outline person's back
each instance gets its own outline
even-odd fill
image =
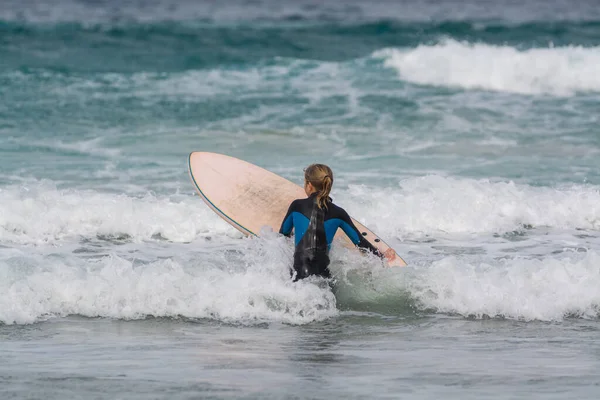
[[[290,237],[293,228],[295,232],[295,243],[294,264],[295,280],[302,279],[312,275],[319,275],[325,277],[330,277],[330,272],[328,266],[330,261],[328,254],[334,237],[338,228],[342,229],[355,245],[371,251],[381,257],[384,257],[377,249],[364,239],[344,209],[332,203],[329,195],[333,182],[333,173],[328,166],[321,164],[313,164],[305,169],[305,191],[308,197],[304,199],[298,199],[292,202],[281,225],[280,233]]]

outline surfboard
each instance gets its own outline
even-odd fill
[[[264,227],[269,227],[277,233],[292,200],[307,197],[302,187],[272,172],[251,163],[226,155],[209,152],[192,152],[189,156],[189,174],[199,195],[212,210],[236,229],[248,236],[258,236]],[[383,253],[390,248],[382,239],[353,218],[352,221],[367,241]],[[343,246],[353,249],[357,248],[340,228],[335,237]],[[407,265],[394,250],[395,257],[385,263],[391,267]]]

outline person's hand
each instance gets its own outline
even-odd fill
[[[392,262],[396,257],[396,253],[395,252],[392,248],[388,248],[383,254],[386,259],[388,262]]]

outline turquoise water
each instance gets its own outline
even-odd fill
[[[596,344],[600,298],[600,10],[594,2],[418,2],[246,2],[200,3],[189,1],[8,1],[0,5],[0,392],[3,398],[338,398],[596,398],[600,358]],[[213,214],[196,195],[186,169],[189,151],[213,151],[237,156],[301,183],[303,167],[312,162],[327,162],[335,172],[334,200],[393,246],[410,265],[402,269],[379,269],[377,262],[334,247],[332,268],[336,281],[332,288],[318,280],[290,283],[291,243],[276,235],[249,241]]]

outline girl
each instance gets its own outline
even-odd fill
[[[342,229],[355,245],[362,249],[368,250],[381,257],[392,257],[393,250],[389,249],[384,255],[380,252],[366,240],[362,236],[345,210],[334,204],[329,196],[333,182],[333,172],[328,166],[321,164],[312,164],[305,169],[305,181],[304,188],[308,197],[304,199],[297,199],[292,202],[283,221],[279,233],[289,237],[295,228],[295,248],[293,268],[295,272],[294,282],[312,275],[319,275],[327,278],[330,277],[328,253],[335,234],[338,228]]]

